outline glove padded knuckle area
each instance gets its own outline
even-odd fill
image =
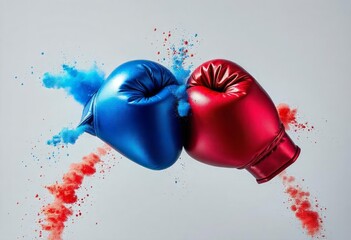
[[[189,79],[188,83],[188,87],[201,86],[206,87],[212,90],[217,92],[229,94],[241,92],[247,90],[254,78],[249,74],[241,67],[235,63],[227,60],[220,59],[216,59],[207,62],[198,67],[193,73]]]
[[[143,60],[145,61],[132,61],[122,65],[118,69],[118,73],[113,76],[114,78],[118,78],[120,83],[117,89],[117,95],[121,95],[128,98],[128,102],[136,102],[148,100],[152,100],[154,97],[158,98],[156,95],[169,86],[173,85],[177,85],[177,81],[170,71],[161,65],[153,62]]]

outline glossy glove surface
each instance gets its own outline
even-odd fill
[[[176,79],[170,71],[161,65],[152,61],[142,60],[135,60],[124,64],[115,69],[98,91],[86,105],[83,114],[81,125],[88,126],[87,132],[97,136],[119,152],[131,160],[147,168],[157,170],[164,169],[172,165],[176,161],[180,154],[182,149],[182,142],[179,118],[176,111],[177,100],[173,93],[176,89],[178,85]]]
[[[185,150],[195,159],[208,164],[224,167],[245,168],[253,174],[259,183],[268,181],[296,160],[299,154],[299,149],[291,140],[285,132],[273,103],[269,96],[253,77],[237,64],[226,60],[217,59],[204,63],[193,72],[188,81],[188,92],[191,111],[186,129]]]

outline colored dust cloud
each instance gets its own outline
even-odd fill
[[[80,126],[74,129],[63,128],[58,134],[53,136],[52,139],[48,140],[46,144],[56,146],[61,143],[66,144],[70,143],[71,144],[75,144],[75,143],[80,136],[85,132],[86,128],[86,126],[82,125],[84,126]]]
[[[321,216],[323,210],[327,210],[320,207],[317,199],[312,200],[309,192],[304,190],[301,184],[298,184],[294,176],[289,176],[285,171],[280,174],[280,176],[285,187],[285,191],[288,195],[288,202],[290,205],[290,209],[294,212],[295,216],[301,224],[302,228],[306,231],[307,235],[313,238],[320,239],[325,239],[323,224],[323,218],[326,218]],[[299,131],[303,131],[307,130],[309,132],[313,130],[315,126],[310,126],[308,122],[301,122],[298,118],[298,109],[290,107],[288,104],[282,103],[276,107],[281,121],[284,126],[286,130],[291,130],[295,132]]]
[[[300,222],[302,227],[310,237],[320,239],[324,239],[326,235],[322,234],[323,230],[323,220],[321,215],[318,211],[322,211],[327,209],[320,207],[317,199],[312,200],[311,197],[310,192],[304,190],[301,185],[297,183],[295,177],[288,175],[285,171],[280,174],[280,177],[285,187],[285,191],[288,195],[288,202],[290,205],[290,209],[294,212],[295,216]]]
[[[43,86],[47,88],[62,89],[66,91],[68,95],[73,97],[76,101],[83,105],[85,105],[96,91],[99,89],[104,80],[104,73],[99,69],[95,66],[88,70],[77,70],[74,66],[62,65],[63,72],[61,74],[57,74],[45,73],[42,80]]]
[[[73,97],[76,101],[84,106],[90,99],[98,90],[101,86],[104,81],[105,75],[103,71],[95,66],[88,70],[84,70],[76,69],[74,66],[62,65],[63,72],[61,74],[57,74],[45,73],[42,80],[43,86],[47,88],[60,89],[64,89],[68,96]],[[77,140],[84,132],[87,129],[83,126],[77,127],[79,128],[73,129],[63,128],[58,134],[54,135],[51,139],[47,141],[47,144],[50,145],[56,146],[61,143],[66,144],[74,144]]]
[[[308,122],[306,122],[302,123],[298,121],[297,114],[297,108],[291,108],[288,104],[282,103],[276,107],[281,121],[284,126],[286,130],[292,130],[296,132],[299,130],[305,130],[310,131],[314,129],[314,126],[310,126]]]
[[[101,157],[105,156],[111,149],[107,146],[96,149],[98,150],[83,157],[81,162],[71,164],[69,170],[62,178],[62,182],[51,185],[46,187],[49,192],[54,196],[53,202],[42,207],[41,212],[44,216],[39,222],[42,226],[42,230],[49,232],[48,239],[51,240],[62,240],[62,234],[65,228],[65,224],[69,217],[73,215],[72,205],[76,203],[78,199],[76,192],[81,186],[85,177],[93,175],[96,171],[96,164],[101,162]]]

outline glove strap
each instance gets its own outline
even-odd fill
[[[270,151],[265,153],[259,160],[248,166],[246,168],[256,179],[257,183],[263,183],[269,181],[289,166],[296,161],[300,153],[300,148],[293,143],[293,142],[283,129],[283,134],[276,143],[276,144]]]

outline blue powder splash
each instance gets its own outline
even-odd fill
[[[188,115],[190,109],[190,105],[188,102],[188,96],[186,90],[186,82],[190,75],[193,64],[186,67],[184,65],[185,60],[190,57],[188,49],[194,45],[190,44],[186,40],[182,40],[181,46],[177,49],[174,44],[170,48],[173,53],[172,58],[171,72],[174,74],[179,84],[180,85],[175,94],[178,100],[178,113],[182,118]]]
[[[54,75],[50,73],[45,73],[42,81],[44,87],[49,88],[59,89],[63,89],[78,102],[83,105],[85,105],[96,91],[99,89],[104,80],[104,73],[99,69],[95,66],[90,69],[86,71],[82,70],[77,70],[74,66],[62,65],[63,70],[63,74]]]
[[[73,97],[77,101],[84,106],[97,91],[100,87],[104,81],[105,74],[101,70],[94,66],[89,70],[77,70],[74,66],[62,65],[63,73],[55,75],[50,73],[45,73],[42,80],[43,86],[47,88],[60,89],[64,89],[68,95]],[[80,135],[82,135],[86,129],[86,126],[81,126],[75,129],[63,128],[58,134],[54,136],[49,140],[47,142],[48,145],[56,146],[59,144],[75,144]]]
[[[175,76],[177,80],[180,85],[185,84],[191,72],[192,65],[189,66],[185,68],[185,60],[190,56],[188,53],[188,47],[193,45],[188,43],[188,41],[186,41],[182,40],[182,44],[181,47],[177,48],[173,44],[170,48],[173,54],[172,55],[172,60],[171,71]]]
[[[64,128],[56,135],[51,138],[53,139],[48,140],[47,143],[49,145],[56,146],[61,143],[64,144],[75,144],[75,143],[80,136],[81,135],[85,132],[86,128],[86,126],[80,126],[79,128],[73,129]]]

